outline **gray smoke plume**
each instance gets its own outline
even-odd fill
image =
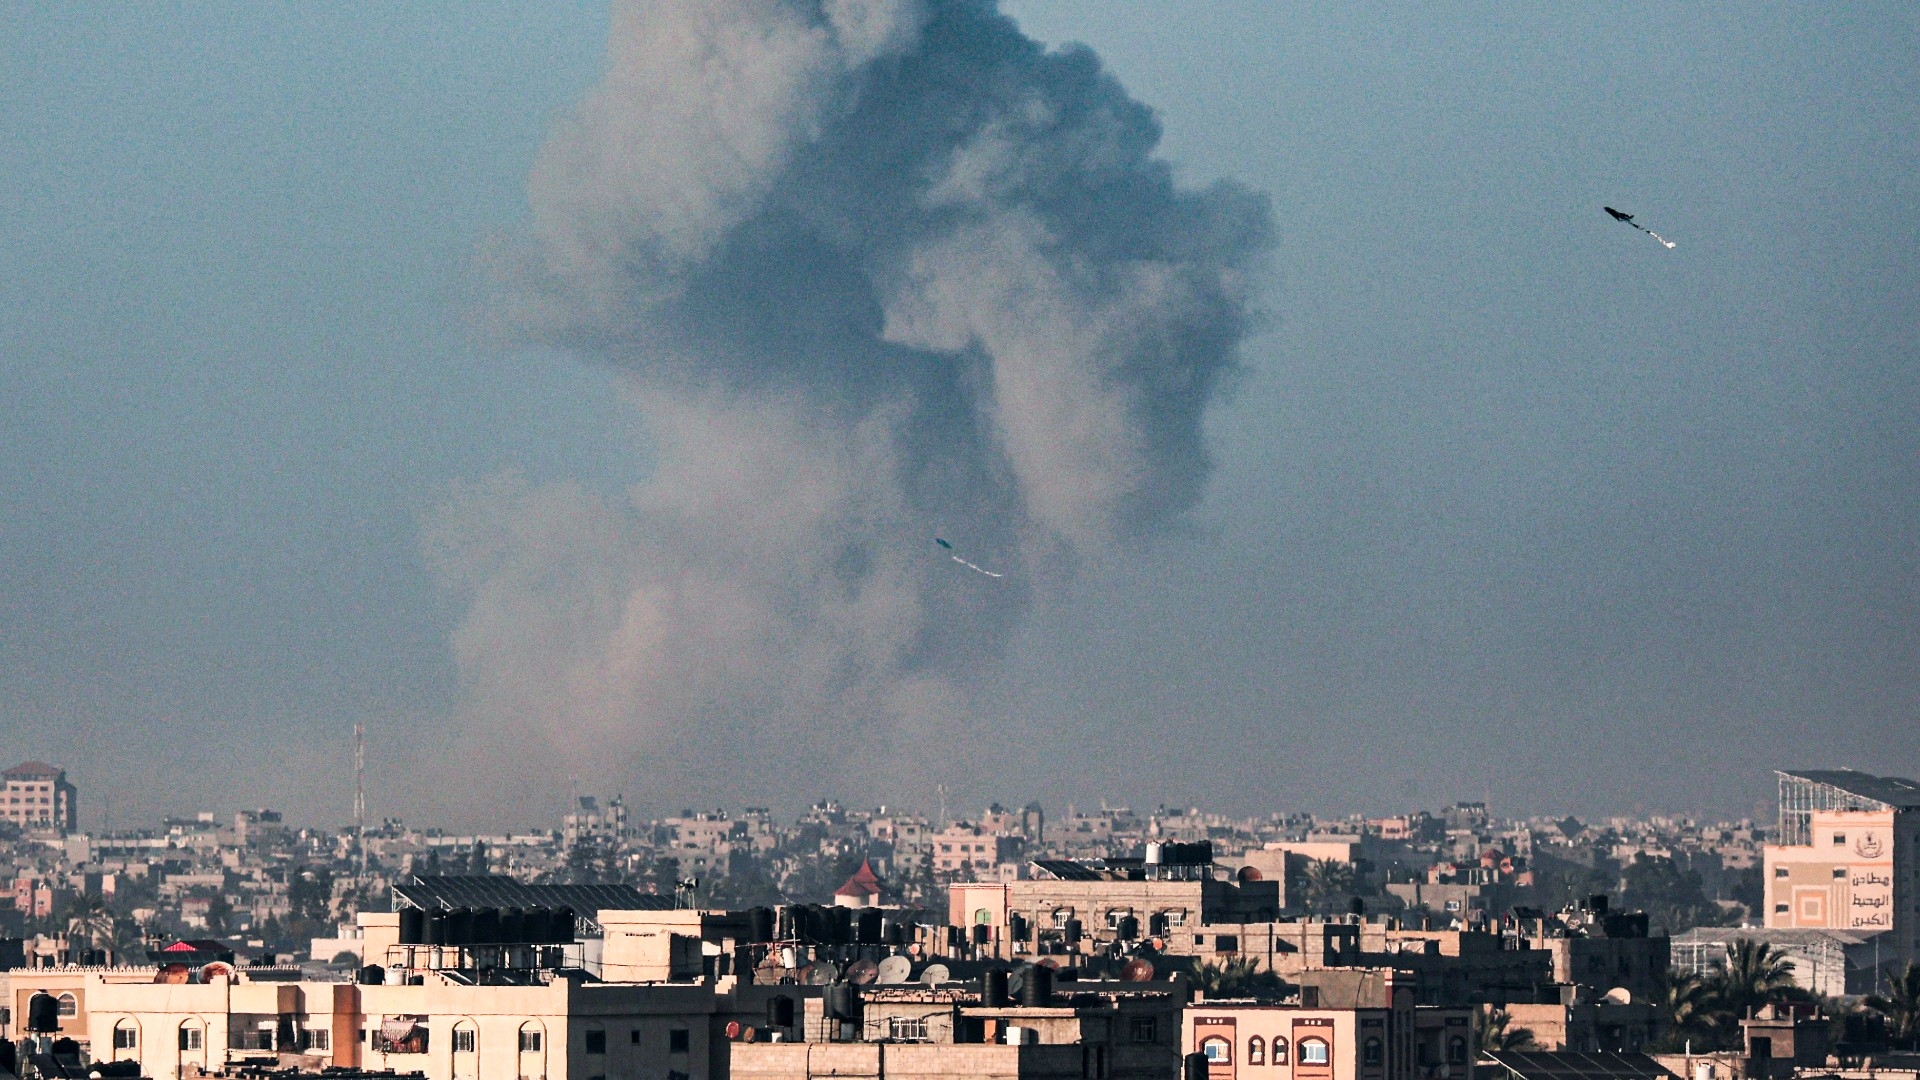
[[[842,762],[898,760],[965,720],[969,690],[1037,589],[1083,558],[1192,504],[1208,471],[1200,420],[1247,327],[1246,273],[1270,236],[1265,198],[1229,184],[1183,191],[1154,154],[1159,126],[1082,47],[1048,53],[988,3],[972,0],[635,0],[616,11],[604,80],[554,129],[533,170],[531,235],[502,254],[500,316],[518,336],[616,364],[659,452],[652,472],[618,502],[570,486],[476,485],[452,500],[431,531],[438,562],[473,601],[455,642],[473,720],[550,732],[562,750],[606,773],[654,779],[749,748],[779,753],[780,772],[684,781],[673,790],[733,798],[834,775]],[[938,533],[1009,576],[997,581],[964,571],[931,546]]]

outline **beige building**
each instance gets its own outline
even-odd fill
[[[41,762],[31,760],[0,773],[0,820],[8,821],[24,829],[56,829],[63,833],[77,831],[77,791],[66,779],[63,769]]]
[[[1468,1080],[1472,1074],[1474,1031],[1472,1010],[1419,1007],[1405,988],[1392,989],[1369,1005],[1352,1007],[1312,1007],[1244,1001],[1195,1001],[1185,1009],[1182,1046],[1185,1052],[1206,1055],[1210,1080]]]
[[[1920,851],[1920,784],[1900,778],[1882,778],[1848,770],[1780,772],[1780,841],[1764,847],[1765,925],[1770,929],[1831,929],[1881,934],[1882,963],[1896,970],[1920,955]]]

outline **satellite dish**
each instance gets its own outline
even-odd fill
[[[743,1030],[743,1025],[737,1020],[728,1022],[725,1027],[725,1035],[730,1040],[735,1040],[740,1038]]]
[[[862,959],[848,965],[844,976],[847,981],[855,985],[862,986],[871,985],[875,983],[879,975],[879,965],[871,960]]]
[[[234,972],[233,966],[220,961],[213,961],[200,968],[198,973],[200,982],[209,983],[215,978],[221,978],[232,979]]]
[[[741,1040],[750,1043],[758,1041],[759,1032],[752,1026],[746,1026],[742,1029],[741,1036]]]
[[[1632,1004],[1632,996],[1630,991],[1623,987],[1615,987],[1606,992],[1603,999],[1609,1003],[1620,1005]]]
[[[1153,980],[1155,973],[1154,964],[1140,957],[1134,957],[1126,961],[1122,966],[1119,973],[1121,981],[1130,982],[1147,982]]]
[[[1263,880],[1263,874],[1258,868],[1248,865],[1240,868],[1237,875],[1240,882],[1257,882]]]
[[[1035,962],[1035,966],[1055,970],[1059,969],[1060,965],[1059,961],[1050,956],[1041,958]]]
[[[951,980],[951,974],[949,969],[945,964],[933,963],[924,968],[921,974],[921,982],[929,986],[937,985]]]
[[[816,986],[825,986],[835,981],[836,973],[832,965],[824,963],[812,963],[801,968],[799,972],[799,980],[802,984]]]
[[[897,985],[910,981],[911,961],[907,956],[894,955],[881,959],[876,966],[876,983],[883,985]]]

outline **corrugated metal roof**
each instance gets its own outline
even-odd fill
[[[1898,809],[1920,809],[1920,784],[1908,779],[1895,777],[1879,777],[1854,770],[1778,770],[1784,775],[1832,787],[1844,792]]]
[[[1672,1080],[1675,1075],[1644,1053],[1511,1051],[1489,1051],[1482,1054],[1483,1061],[1490,1060],[1510,1070],[1516,1080]]]
[[[674,906],[673,898],[645,893],[625,884],[562,885],[558,884],[530,885],[502,875],[416,877],[392,886],[397,901],[425,910],[461,908],[570,908],[579,916],[591,919],[598,910],[671,910]]]

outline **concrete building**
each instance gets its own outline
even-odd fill
[[[0,773],[0,819],[14,824],[24,830],[56,830],[63,834],[77,830],[77,790],[67,780],[63,769],[37,761],[28,761]]]
[[[1896,969],[1920,957],[1920,816],[1920,784],[1901,778],[1883,778],[1849,770],[1779,772],[1779,842],[1764,847],[1765,924],[1768,929],[1848,930],[1881,934],[1882,963]]]
[[[1410,994],[1402,988],[1375,1002],[1352,1007],[1320,1007],[1251,1001],[1198,1001],[1186,1006],[1181,1049],[1206,1056],[1208,1080],[1467,1080],[1472,1075],[1474,1026],[1472,1010],[1416,1007]]]
[[[1841,930],[1742,928],[1700,928],[1692,929],[1672,940],[1672,967],[1707,977],[1724,970],[1732,942],[1742,938],[1764,943],[1787,956],[1795,983],[1802,988],[1826,996],[1853,996],[1880,990],[1880,976],[1890,944],[1885,933]]]

